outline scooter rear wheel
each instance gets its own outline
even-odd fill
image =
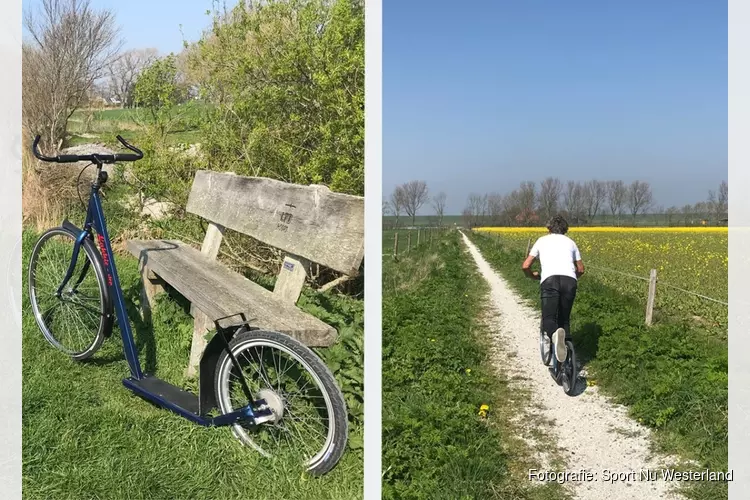
[[[255,399],[264,399],[274,414],[274,419],[256,426],[235,423],[232,431],[241,441],[267,457],[287,457],[304,465],[308,472],[319,475],[330,471],[340,459],[346,447],[348,422],[346,405],[332,373],[315,353],[297,340],[281,333],[266,331],[247,331],[236,334],[228,344],[243,373],[234,364],[225,350],[218,360],[215,375],[217,402],[222,413],[229,413],[243,407],[247,402],[239,378],[243,376]]]

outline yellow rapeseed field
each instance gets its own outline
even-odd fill
[[[689,296],[669,286],[673,285],[725,302],[727,298],[728,248],[728,231],[726,227],[636,228],[602,227],[571,228],[568,235],[576,242],[592,275],[626,293],[643,300],[647,293],[647,282],[619,275],[609,270],[627,273],[647,278],[651,269],[656,269],[658,279],[656,305],[663,313],[686,313],[712,324],[723,326],[727,320],[727,307],[707,300]],[[505,244],[523,251],[539,237],[547,233],[545,228],[488,227],[475,230],[495,235]]]

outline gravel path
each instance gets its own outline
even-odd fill
[[[533,397],[532,403],[540,405],[538,425],[545,425],[544,420],[553,422],[551,432],[566,464],[565,470],[552,472],[580,472],[585,469],[593,474],[593,479],[567,482],[575,498],[589,500],[682,499],[682,496],[671,492],[673,484],[661,479],[661,469],[668,466],[670,459],[666,457],[653,457],[649,445],[649,430],[628,417],[624,406],[612,404],[593,387],[585,387],[585,380],[577,387],[578,396],[570,397],[558,386],[540,360],[538,342],[539,312],[529,307],[491,267],[471,241],[463,234],[464,240],[480,271],[491,287],[492,305],[498,314],[497,323],[497,335],[501,338],[505,359],[497,359],[505,371],[509,370],[529,388]],[[639,480],[640,471],[654,469],[659,475],[658,481]],[[619,474],[631,473],[630,477],[620,476],[623,480],[611,481]]]

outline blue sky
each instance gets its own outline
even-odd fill
[[[396,184],[415,179],[426,180],[432,192],[445,191],[448,196],[447,213],[460,213],[470,192],[510,192],[523,180],[539,181],[550,175],[566,180],[613,179],[650,181],[656,203],[666,206],[705,201],[708,191],[727,178],[727,4],[718,0],[605,2],[599,1],[485,1],[460,4],[455,2],[414,0],[407,2],[383,0],[383,195],[388,196]]]
[[[185,38],[192,43],[200,38],[202,31],[210,25],[211,19],[205,12],[213,7],[211,0],[102,0],[91,0],[91,5],[95,8],[105,8],[114,12],[117,21],[121,28],[121,33],[125,42],[125,48],[156,48],[163,54],[182,51],[183,35],[180,30],[180,24]],[[24,13],[30,6],[38,9],[39,0],[23,0]],[[226,3],[231,6],[236,5],[236,1],[230,0]]]

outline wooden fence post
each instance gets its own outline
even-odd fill
[[[396,257],[398,256],[398,232],[396,232],[394,236],[394,243],[393,256]]]
[[[419,247],[421,239],[421,229],[418,229],[417,234],[417,247]]]
[[[411,232],[410,230],[407,234],[407,253],[409,253],[411,248]]]
[[[645,324],[648,326],[652,325],[653,316],[653,312],[655,297],[657,277],[657,273],[656,269],[651,269],[650,274],[648,296],[646,310]]]

